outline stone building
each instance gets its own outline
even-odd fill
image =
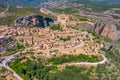
[[[69,19],[69,15],[63,13],[61,14],[57,17],[57,20],[60,25],[63,29],[66,29],[68,25]]]

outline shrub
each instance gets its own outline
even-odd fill
[[[59,25],[61,24],[57,24],[50,27],[52,30],[58,30],[62,31],[63,30],[61,26]]]

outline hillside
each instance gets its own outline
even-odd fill
[[[17,18],[22,17],[23,17],[35,14],[38,15],[40,15],[52,18],[52,19],[55,17],[52,16],[43,14],[37,10],[31,7],[26,7],[22,8],[9,8],[9,9],[6,14],[3,15],[5,16],[0,18],[1,20],[0,25],[8,25],[8,26],[12,25],[12,24]]]
[[[118,0],[115,1],[111,0],[0,0],[0,80],[120,80],[120,22],[120,1]],[[12,79],[9,75],[13,76],[17,79]],[[8,79],[6,78],[8,75]]]

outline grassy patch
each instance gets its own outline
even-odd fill
[[[64,42],[72,40],[71,39],[70,35],[69,37],[68,35],[67,38],[60,37],[60,40],[64,41]]]
[[[63,31],[62,26],[61,28],[60,24],[55,24],[57,25],[54,25],[50,27],[52,30],[56,30]]]
[[[22,17],[32,15],[34,14],[48,17],[54,19],[55,19],[55,17],[48,15],[46,15],[42,13],[38,10],[35,9],[31,7],[25,7],[23,8],[11,8],[6,12],[10,13],[10,15],[2,18],[1,19],[0,25],[8,25],[8,26],[12,24],[14,21],[16,19],[20,17]]]
[[[48,59],[48,62],[55,64],[60,64],[68,62],[98,62],[102,60],[103,59],[99,56],[91,55],[92,56],[80,54],[78,55],[65,55],[57,57],[51,58]]]

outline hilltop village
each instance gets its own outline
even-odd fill
[[[0,80],[120,80],[120,40],[120,3],[115,2],[108,2],[93,0],[35,0],[1,0],[0,3]],[[108,0],[111,1],[113,0]]]
[[[35,15],[22,18],[19,18],[15,20],[15,26],[13,27],[4,26],[0,26],[0,56],[2,56],[1,60],[0,61],[0,67],[4,67],[3,66],[8,69],[11,73],[11,79],[17,80],[15,79],[22,80],[26,77],[22,77],[15,72],[16,70],[12,68],[11,67],[11,66],[14,62],[14,60],[21,59],[21,61],[17,63],[22,65],[28,61],[26,60],[32,60],[29,62],[35,61],[40,58],[46,61],[43,63],[46,64],[44,67],[49,66],[47,67],[54,66],[53,62],[54,64],[54,60],[52,61],[56,56],[60,57],[64,57],[60,60],[58,60],[58,64],[57,66],[56,64],[56,68],[61,71],[67,66],[78,66],[82,65],[87,66],[96,66],[102,64],[104,64],[107,60],[105,56],[101,54],[99,54],[101,49],[105,46],[104,45],[102,41],[100,41],[99,37],[94,35],[90,32],[86,31],[82,31],[75,29],[70,28],[69,26],[71,25],[75,25],[83,23],[86,23],[86,21],[71,21],[69,15],[62,13],[57,16],[57,21],[53,21],[49,23],[44,17],[40,17],[43,19],[39,19],[38,16]],[[67,60],[67,57],[65,57],[63,56],[67,55],[73,57],[71,58]],[[9,76],[10,75],[5,75],[5,77]],[[72,61],[72,58],[76,58],[77,59],[73,59]],[[61,62],[61,64],[59,64],[59,61]],[[47,22],[49,25],[46,25]],[[46,19],[50,20],[52,19],[48,19],[48,18]],[[8,74],[7,71],[6,74]],[[77,62],[75,61],[78,60]]]
[[[81,32],[76,30],[70,29],[69,29],[66,31],[55,31],[51,30],[48,28],[43,29],[35,28],[30,29],[26,28],[19,28],[21,27],[15,28],[1,27],[0,29],[1,34],[14,37],[17,41],[19,41],[24,44],[28,44],[32,46],[34,48],[38,47],[42,51],[44,52],[42,53],[50,53],[50,51],[54,50],[58,50],[62,53],[79,53],[79,52],[88,54],[93,53],[93,54],[98,53],[99,49],[103,47],[104,46],[100,43],[95,43],[93,39],[94,39],[94,35],[93,37],[92,34],[87,32]]]
[[[0,34],[2,34],[1,39],[1,41],[4,40],[5,36],[9,36],[14,38],[16,40],[20,42],[24,45],[28,44],[30,46],[33,48],[41,50],[41,52],[48,54],[57,50],[59,51],[56,53],[65,53],[70,54],[74,53],[79,54],[77,53],[92,54],[97,54],[99,51],[103,46],[103,44],[101,43],[96,43],[96,41],[94,41],[95,37],[92,34],[85,31],[80,31],[66,27],[68,26],[70,22],[69,21],[69,16],[63,13],[58,16],[57,21],[59,23],[62,30],[63,31],[57,30],[53,30],[48,27],[44,28],[40,28],[36,27],[32,28],[24,27],[4,27],[6,26],[0,27]]]

